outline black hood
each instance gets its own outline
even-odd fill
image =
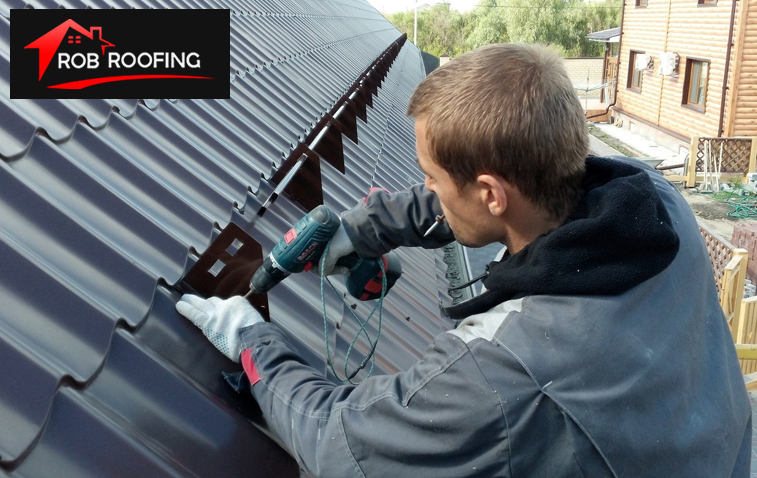
[[[516,254],[507,253],[500,261],[489,263],[489,274],[483,281],[487,291],[472,299],[445,309],[448,316],[457,319],[486,311],[502,302],[519,296],[534,295],[615,295],[626,291],[663,271],[673,260],[678,252],[679,240],[666,210],[647,172],[640,168],[618,160],[590,156],[586,161],[585,195],[574,213],[559,227],[537,238]]]

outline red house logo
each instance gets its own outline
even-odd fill
[[[102,27],[92,27],[88,30],[69,18],[63,23],[48,32],[36,40],[24,47],[26,49],[35,48],[39,50],[39,79],[41,79],[60,45],[65,39],[69,43],[81,43],[81,35],[67,35],[70,28],[91,40],[100,41],[103,57],[106,48],[116,46],[102,38]]]
[[[14,66],[11,72],[11,98],[136,98],[229,98],[231,85],[230,66],[231,53],[229,48],[231,13],[230,9],[36,9],[13,9],[14,28],[11,33],[10,50]],[[166,28],[166,25],[180,25],[182,28]]]

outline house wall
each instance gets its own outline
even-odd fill
[[[575,87],[585,89],[597,87],[603,83],[603,73],[604,57],[592,57],[588,58],[584,57],[577,57],[575,58],[565,58],[565,66],[568,74]]]
[[[589,99],[595,99],[600,97],[601,91],[598,87],[603,84],[603,75],[604,57],[575,57],[573,58],[565,58],[565,67],[578,96],[583,101]]]
[[[757,136],[757,27],[757,0],[743,0],[738,2],[737,18],[731,68],[730,94],[734,97],[733,101],[729,100],[729,104],[726,111],[726,136]]]
[[[622,30],[618,94],[616,108],[621,118],[625,112],[637,123],[643,124],[645,128],[661,130],[673,137],[680,143],[685,143],[694,135],[717,136],[720,116],[720,109],[732,2],[720,0],[716,6],[699,6],[696,0],[648,0],[647,7],[636,7],[634,0],[626,0]],[[710,61],[705,111],[701,112],[682,105],[685,73],[687,57]],[[654,69],[644,73],[641,92],[627,89],[630,54],[632,50],[643,52],[654,57]],[[680,61],[677,75],[663,77],[658,73],[660,52],[678,52]]]

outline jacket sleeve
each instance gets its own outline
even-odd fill
[[[442,214],[442,210],[437,195],[427,190],[423,184],[419,184],[400,192],[390,193],[375,187],[358,205],[342,214],[342,222],[349,237],[361,257],[377,257],[391,250],[401,246],[436,248],[446,245],[455,240],[452,232],[446,223],[440,224],[428,237],[424,237],[425,233],[434,222],[436,216]]]
[[[484,379],[466,344],[450,334],[442,333],[415,366],[400,374],[370,377],[358,385],[334,385],[305,363],[276,324],[261,323],[240,331],[246,350],[242,353],[241,361],[255,397],[268,423],[306,472],[314,476],[334,478],[345,477],[404,476],[424,477],[494,476],[507,462],[506,426],[499,400]]]

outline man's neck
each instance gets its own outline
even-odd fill
[[[532,242],[538,237],[558,227],[565,219],[554,220],[550,218],[543,212],[529,203],[524,203],[509,208],[507,220],[505,225],[507,232],[504,242],[510,254],[515,254]]]

